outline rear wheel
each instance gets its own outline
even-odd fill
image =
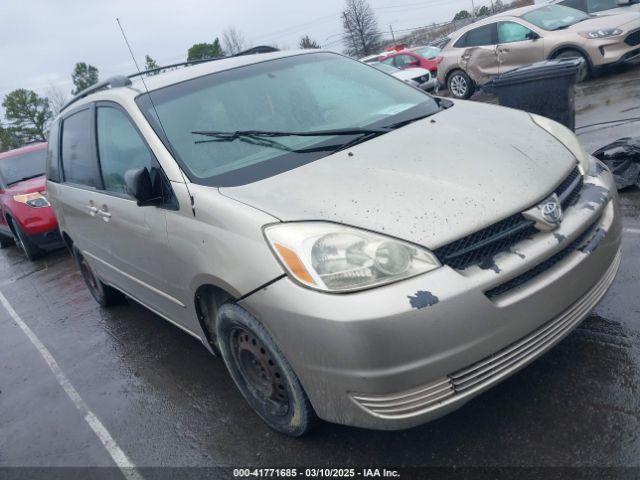
[[[286,359],[263,326],[252,316],[238,305],[228,304],[220,307],[217,314],[216,331],[220,352],[233,379],[243,396],[258,415],[272,428],[282,433],[292,436],[302,436],[311,430],[316,420],[315,413],[296,375]]]
[[[23,231],[19,225],[14,219],[10,219],[11,226],[13,231],[15,235],[15,242],[18,247],[23,251],[28,260],[33,261],[42,255],[43,251],[34,244],[28,236]]]
[[[475,91],[475,85],[473,81],[463,70],[457,70],[450,75],[447,82],[448,89],[452,96],[459,99],[467,99],[471,97]]]
[[[576,50],[568,49],[570,50],[565,50],[555,55],[554,59],[573,58],[583,59],[583,65],[579,70],[576,78],[576,82],[580,83],[587,80],[591,75],[590,68],[588,60],[582,53]]]
[[[122,302],[124,295],[117,290],[105,284],[97,277],[84,257],[77,248],[74,248],[73,255],[79,268],[84,281],[91,294],[98,304],[104,307],[115,305]]]
[[[11,246],[15,244],[15,241],[10,237],[5,236],[1,234],[0,235],[0,249],[6,248]]]

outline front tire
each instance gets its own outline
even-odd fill
[[[221,355],[236,385],[248,403],[267,425],[275,430],[290,436],[298,437],[310,432],[316,421],[316,415],[304,390],[292,368],[263,325],[245,310],[234,304],[225,304],[217,311],[216,332]]]
[[[15,241],[11,238],[0,234],[0,249],[8,248],[9,247],[15,244]]]
[[[568,49],[561,52],[554,56],[554,59],[573,58],[578,58],[583,60],[583,66],[579,70],[576,79],[576,83],[581,83],[587,80],[591,75],[590,65],[588,59],[580,51]]]
[[[103,307],[109,307],[121,303],[125,296],[117,290],[105,284],[97,277],[84,257],[77,248],[74,247],[73,251],[73,255],[79,268],[84,281],[91,294],[97,303]]]
[[[475,93],[475,84],[465,72],[461,70],[456,70],[448,77],[447,86],[449,91],[454,98],[461,99],[468,99]]]
[[[11,218],[10,221],[12,229],[15,235],[15,242],[17,246],[21,249],[29,261],[34,261],[43,254],[43,251],[34,244],[28,236],[22,230],[19,224],[15,220]]]

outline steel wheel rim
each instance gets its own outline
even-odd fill
[[[467,91],[467,81],[461,76],[457,75],[452,78],[451,83],[451,89],[455,96],[461,97],[465,95]]]
[[[231,342],[233,358],[237,368],[247,388],[256,401],[261,404],[268,414],[280,417],[286,416],[290,410],[290,401],[289,390],[282,372],[272,358],[268,350],[258,338],[250,331],[240,327],[235,327],[231,332]]]

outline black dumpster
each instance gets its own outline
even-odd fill
[[[548,117],[565,125],[573,131],[575,127],[575,87],[578,71],[582,67],[584,60],[577,58],[563,58],[563,59],[543,61],[518,68],[494,78],[484,86],[484,89],[498,96],[500,105],[518,109]]]

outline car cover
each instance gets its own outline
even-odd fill
[[[596,151],[593,155],[606,164],[613,174],[615,179],[616,185],[619,190],[635,185],[640,186],[640,137],[626,138],[622,138]]]

